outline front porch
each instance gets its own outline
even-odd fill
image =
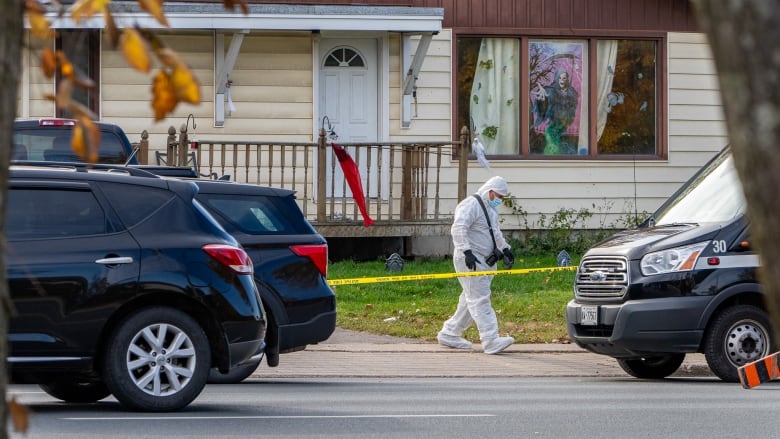
[[[185,125],[180,130],[170,127],[165,150],[150,150],[148,136],[143,133],[137,154],[142,164],[163,164],[194,167],[202,176],[216,178],[227,176],[233,181],[270,186],[294,190],[303,213],[320,233],[327,238],[342,238],[423,237],[448,236],[455,204],[466,196],[467,160],[458,160],[470,153],[469,131],[464,127],[457,141],[431,142],[339,143],[349,154],[359,169],[367,212],[375,223],[365,228],[361,213],[328,139],[326,130],[321,128],[317,142],[246,141],[201,139],[192,143]]]

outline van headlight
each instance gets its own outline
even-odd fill
[[[643,275],[647,276],[674,272],[689,271],[693,269],[699,256],[709,243],[709,241],[699,243],[682,247],[673,248],[657,252],[647,254],[641,259],[640,268]]]

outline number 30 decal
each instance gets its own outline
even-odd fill
[[[715,253],[723,253],[727,252],[727,248],[726,243],[724,240],[714,240],[712,244],[714,254]]]

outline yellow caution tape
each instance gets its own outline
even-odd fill
[[[413,281],[462,277],[484,276],[489,275],[521,274],[541,272],[568,271],[576,269],[576,266],[566,266],[564,267],[501,270],[486,271],[458,272],[431,274],[408,275],[357,278],[339,279],[330,279],[327,281],[331,286],[375,283],[386,282]]]

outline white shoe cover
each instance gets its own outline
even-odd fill
[[[466,349],[470,350],[473,348],[472,343],[465,339],[461,337],[459,337],[440,333],[437,335],[437,339],[440,344],[447,347],[458,349]]]
[[[483,343],[483,352],[486,354],[494,354],[498,353],[502,351],[514,343],[515,339],[512,337],[499,337]]]

